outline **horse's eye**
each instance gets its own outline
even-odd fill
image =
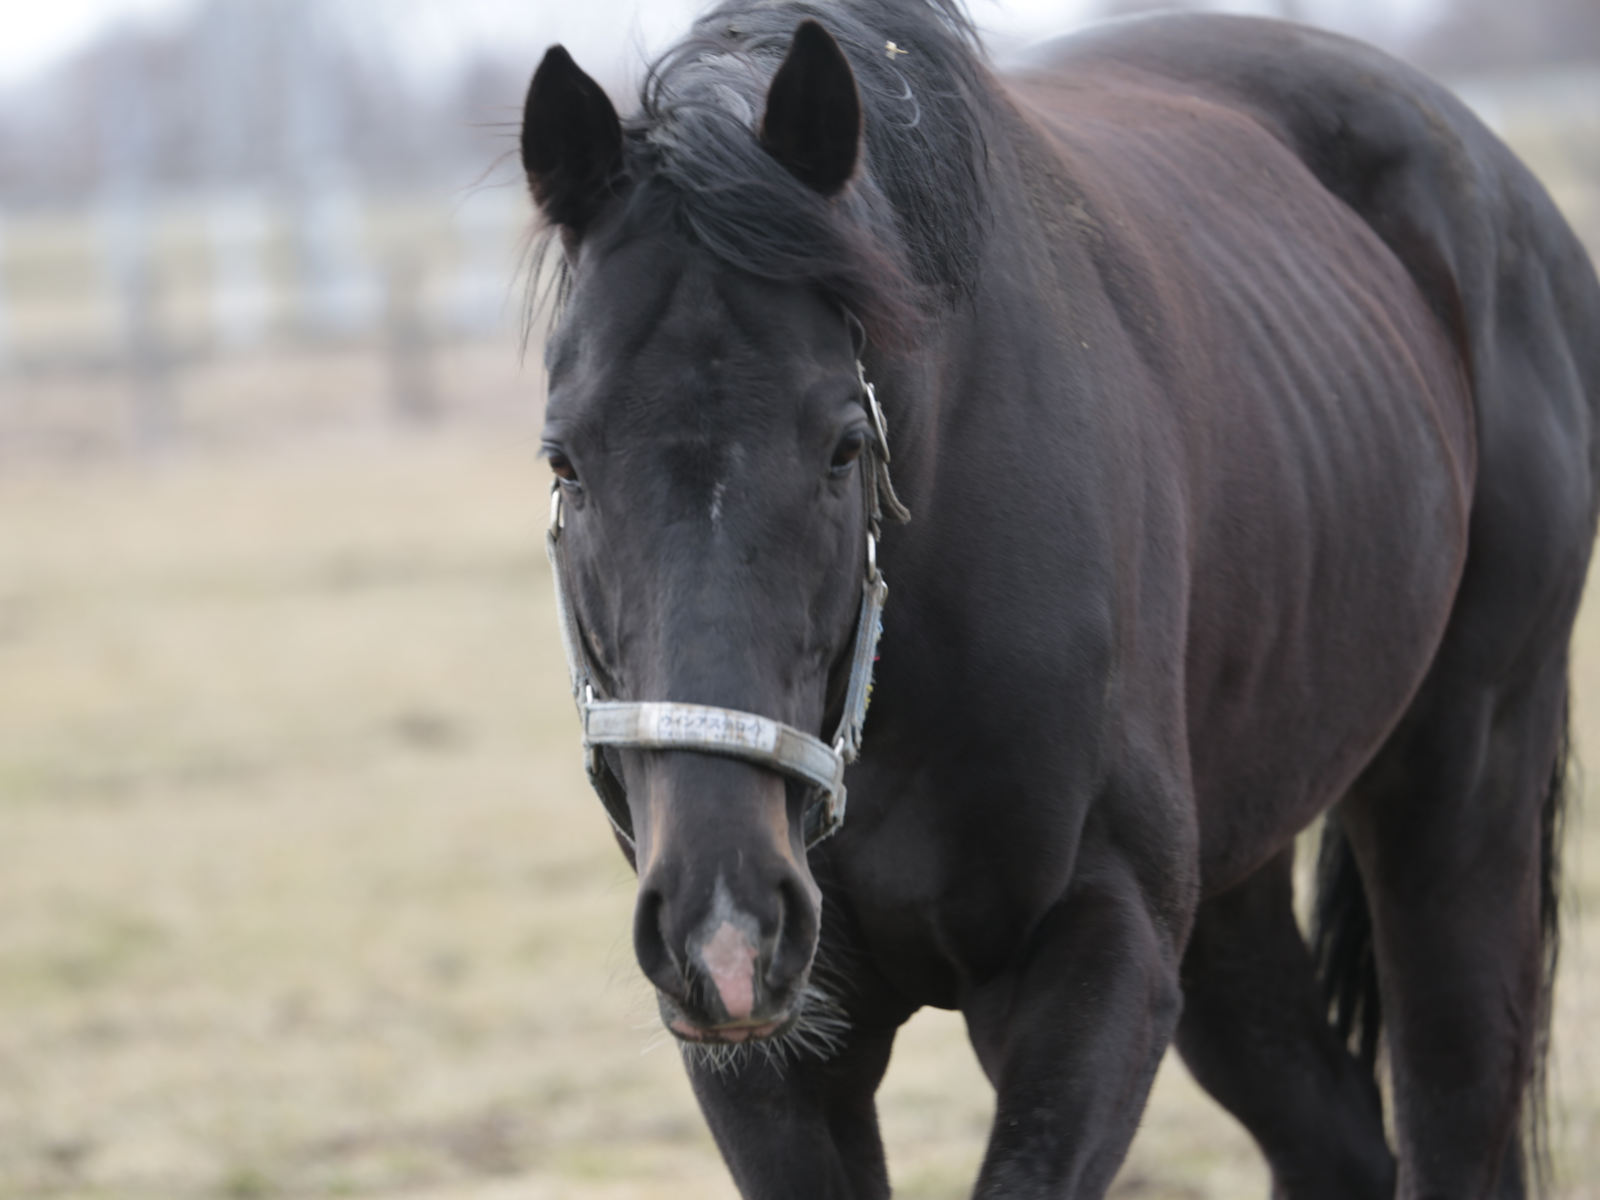
[[[864,449],[865,437],[864,432],[858,429],[845,434],[836,447],[831,462],[831,471],[836,475],[843,475],[859,457]]]
[[[551,470],[558,479],[566,483],[577,483],[577,474],[569,458],[563,453],[557,450],[551,449],[546,454]]]

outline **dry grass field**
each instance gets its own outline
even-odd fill
[[[546,478],[532,435],[360,439],[264,453],[212,453],[142,465],[8,464],[0,481],[0,1197],[158,1199],[353,1196],[480,1200],[730,1200],[732,1194],[633,961],[628,934],[633,885],[581,775],[542,552]],[[950,1200],[966,1195],[985,1133],[990,1098],[953,1017],[930,1012],[905,1031],[881,1099],[899,1197]],[[1600,1198],[1600,836],[1578,805],[1568,849],[1570,928],[1554,1057],[1561,1197]],[[1115,1195],[1153,1200],[1235,1200],[1267,1194],[1265,1177],[1246,1138],[1169,1062]],[[1600,615],[1582,627],[1576,668],[1578,744],[1600,763]]]

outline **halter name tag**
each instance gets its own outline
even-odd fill
[[[669,703],[650,704],[654,739],[662,744],[715,745],[746,748],[770,753],[776,748],[778,733],[777,724],[758,715]]]

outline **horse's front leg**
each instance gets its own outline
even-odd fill
[[[995,1119],[975,1194],[977,1200],[1086,1200],[1104,1196],[1134,1134],[1156,1069],[1174,1031],[1181,1005],[1178,973],[1184,917],[1174,921],[1171,911],[1142,888],[1128,863],[1110,852],[1092,853],[1085,849],[1071,891],[1043,918],[1015,969],[979,990],[965,1008],[973,1045],[998,1094]]]
[[[889,1061],[895,1030],[881,1032],[851,1031],[844,1046],[823,1060],[808,1054],[790,1062],[754,1047],[724,1066],[691,1050],[685,1053],[691,1084],[717,1144],[745,1200],[885,1200],[891,1193],[873,1098]]]

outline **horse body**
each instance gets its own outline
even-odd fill
[[[1405,708],[1441,639],[1464,554],[1474,460],[1470,401],[1456,360],[1410,278],[1370,231],[1259,125],[1211,104],[1184,124],[1138,107],[1174,105],[1165,95],[1132,98],[1079,70],[1067,98],[1023,107],[998,157],[1055,158],[1054,210],[1016,201],[1015,247],[992,265],[971,347],[942,369],[945,385],[905,390],[931,400],[942,428],[933,478],[913,477],[919,517],[884,548],[897,585],[880,685],[884,695],[870,759],[861,766],[856,834],[828,851],[859,859],[867,912],[954,913],[975,931],[973,960],[946,974],[980,979],[1022,939],[1071,876],[1077,830],[1107,776],[1120,770],[1164,775],[1179,811],[1150,816],[1142,793],[1128,819],[1177,835],[1196,827],[1200,890],[1220,892],[1271,856],[1345,789]],[[1039,856],[1034,895],[996,912],[963,891],[896,902],[870,891],[890,844],[898,861],[928,836],[911,825],[937,825],[932,860],[907,873],[927,892],[946,881],[1010,888],[1035,879],[1020,846]],[[959,943],[943,928],[914,938],[894,923],[875,959]],[[974,760],[971,743],[993,742],[1011,760],[1016,737],[1031,748],[1019,765]],[[995,883],[974,882],[969,864],[939,861],[951,849],[972,862],[1004,863]],[[867,833],[878,791],[895,796],[882,842]],[[1050,446],[995,466],[973,447]],[[949,605],[966,619],[957,629],[923,616],[927,604]],[[1027,329],[1027,359],[994,352]],[[1186,845],[1172,866],[1177,882],[1196,874]],[[1156,132],[1129,145],[1127,126]],[[997,782],[1036,769],[1038,781]],[[1046,246],[1049,277],[1032,263]],[[896,760],[902,728],[910,762]]]
[[[806,977],[828,984],[849,1028],[831,1056],[690,1070],[698,1098],[745,1195],[870,1197],[888,1193],[872,1100],[898,1024],[923,1003],[961,1008],[999,1101],[979,1196],[1098,1196],[1110,1185],[1168,1042],[1260,1142],[1282,1196],[1521,1196],[1524,1161],[1515,1137],[1543,992],[1568,638],[1593,535],[1600,359],[1580,331],[1600,327],[1600,288],[1571,235],[1523,168],[1445,92],[1368,49],[1294,27],[1241,19],[1173,18],[1115,25],[1050,47],[1004,84],[982,71],[933,79],[966,107],[984,215],[960,274],[912,338],[869,345],[865,364],[890,410],[896,481],[915,518],[886,532],[879,552],[892,586],[866,753],[850,774],[850,824],[807,856],[795,854],[796,797],[768,773],[694,754],[619,755],[638,838],[640,955],[680,1036],[739,1041],[750,1029],[696,994],[699,970],[752,1021],[782,1012]],[[574,295],[552,352],[552,426],[562,447],[602,424],[620,448],[581,467],[595,512],[579,546],[578,608],[622,691],[743,707],[795,723],[821,723],[850,596],[817,580],[855,577],[848,556],[862,519],[808,484],[779,484],[790,460],[830,441],[814,396],[839,394],[829,300],[853,301],[849,288],[766,282],[641,214],[650,158],[619,158],[586,212],[549,165],[536,77],[523,144],[536,194],[569,239]],[[1334,900],[1370,924],[1377,978],[1330,985],[1380,989],[1394,1065],[1398,1167],[1369,1070],[1329,1027],[1313,961],[1294,924],[1289,873],[1295,833],[1337,803],[1331,849],[1360,863]],[[842,205],[887,198],[909,238],[927,214],[868,105],[868,174],[843,191],[844,136],[794,119],[789,87],[822,89],[815,110],[854,140],[835,60],[806,32],[772,78],[762,142],[793,176]],[[732,90],[808,10],[727,6],[705,18],[689,66]],[[887,41],[939,60],[957,40],[939,14],[907,0],[862,0],[839,36],[860,79],[882,70],[865,49]],[[746,946],[765,1008],[696,960],[705,945]],[[761,565],[774,539],[806,549],[797,575]],[[639,623],[618,607],[628,590],[666,598]],[[764,660],[762,621],[789,632]],[[734,874],[748,851],[764,884]],[[730,668],[728,637],[753,651]]]
[[[1022,80],[1026,112],[1039,115],[1093,222],[1089,259],[1062,286],[1090,296],[1093,357],[1115,359],[1104,388],[1114,409],[1138,412],[1150,429],[1137,480],[1161,480],[1179,492],[1166,506],[1185,530],[1162,529],[1159,515],[1118,529],[1113,545],[1184,542],[1181,552],[1148,570],[1181,594],[1182,661],[1152,658],[1185,693],[1183,743],[1200,824],[1202,892],[1221,892],[1281,848],[1289,836],[1340,795],[1403,711],[1442,636],[1464,556],[1476,457],[1471,398],[1458,356],[1404,267],[1363,220],[1337,199],[1273,131],[1250,115],[1153,72],[1140,76],[1121,63],[1115,36],[1102,33],[1088,48]],[[1116,607],[1138,623],[1173,621],[1128,595]],[[1120,36],[1140,48],[1161,34],[1133,25]],[[1246,36],[1287,40],[1278,29],[1245,25]],[[1186,41],[1183,22],[1171,22],[1164,36]]]

